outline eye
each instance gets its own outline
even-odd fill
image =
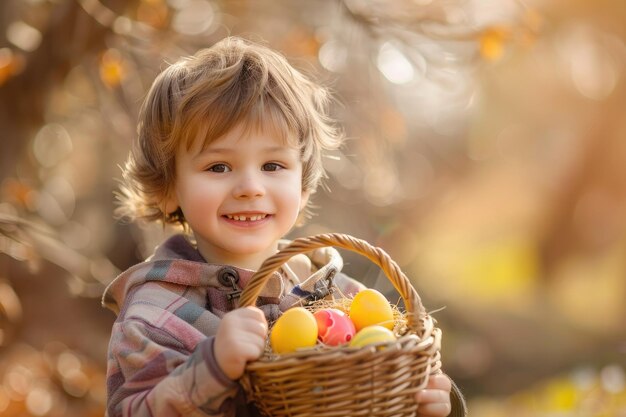
[[[213,172],[217,173],[221,173],[228,172],[230,171],[230,168],[225,164],[220,163],[212,165],[205,170],[207,171]]]
[[[262,168],[263,171],[277,171],[285,168],[281,165],[277,163],[271,162],[268,163],[265,163]]]

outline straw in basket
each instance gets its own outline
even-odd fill
[[[303,417],[307,416],[324,417],[413,417],[417,415],[415,393],[426,386],[430,374],[439,369],[441,331],[434,326],[434,321],[426,312],[416,291],[399,267],[382,249],[374,247],[365,241],[343,234],[325,234],[293,240],[289,246],[267,259],[248,284],[241,295],[240,307],[255,305],[258,296],[270,276],[282,266],[292,256],[326,246],[334,246],[353,251],[364,256],[380,267],[404,301],[406,325],[396,341],[380,346],[367,346],[359,348],[344,346],[321,349],[310,349],[279,355],[265,355],[258,360],[248,364],[241,382],[248,397],[266,417]]]

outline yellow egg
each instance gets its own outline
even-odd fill
[[[378,325],[372,325],[364,328],[358,332],[356,334],[350,343],[349,347],[361,347],[372,344],[377,343],[389,342],[397,340],[392,331],[385,327]]]
[[[317,341],[318,331],[317,323],[315,318],[311,312],[301,307],[296,307],[288,310],[281,315],[272,328],[270,335],[270,341],[273,351],[277,353],[287,353],[292,352],[300,348],[311,347],[315,345]]]
[[[356,294],[350,306],[349,316],[355,325],[357,331],[365,327],[373,325],[381,325],[389,329],[393,329],[394,323],[393,311],[389,302],[381,293],[373,289],[365,289]]]

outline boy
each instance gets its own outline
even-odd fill
[[[238,294],[265,259],[279,250],[280,241],[297,222],[322,176],[321,152],[339,146],[341,135],[331,125],[326,113],[327,93],[291,67],[283,57],[265,47],[236,38],[228,38],[170,66],[157,77],[141,109],[137,141],[125,166],[122,214],[134,218],[181,224],[189,234],[173,236],[161,245],[151,258],[119,275],[104,292],[103,303],[119,315],[112,329],[107,380],[109,416],[258,416],[252,404],[246,404],[236,380],[242,376],[246,363],[259,357],[264,350],[268,320],[275,320],[283,311],[325,285],[323,277],[342,269],[341,257],[331,248],[293,257],[267,285],[261,295],[261,307],[236,308]],[[451,382],[443,373],[430,378],[429,386],[417,395],[421,416],[444,416],[449,414]],[[333,280],[345,295],[357,293],[363,286],[339,272]]]

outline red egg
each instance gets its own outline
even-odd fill
[[[343,312],[337,309],[323,309],[313,313],[318,325],[318,339],[323,343],[328,345],[335,346],[347,343],[352,339],[355,333],[355,326],[348,316]]]

